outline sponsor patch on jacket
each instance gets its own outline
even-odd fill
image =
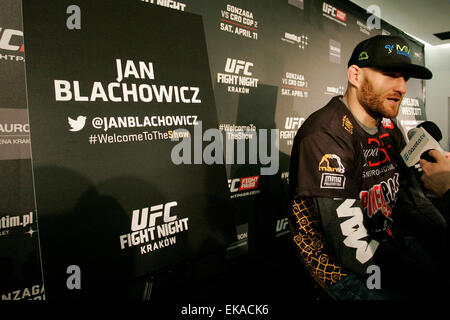
[[[320,189],[344,189],[345,187],[345,176],[341,174],[325,173],[323,173],[321,179]]]
[[[351,134],[353,134],[353,125],[349,119],[345,114],[344,117],[342,119],[342,126],[345,130]]]
[[[343,174],[345,171],[345,169],[339,156],[338,156],[334,154],[325,154],[319,162],[318,171],[322,171],[334,173],[339,173]]]

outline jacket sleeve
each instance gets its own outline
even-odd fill
[[[294,242],[296,246],[298,254],[310,273],[323,287],[327,287],[339,281],[345,277],[347,273],[336,261],[334,257],[329,254],[327,245],[320,222],[319,214],[315,206],[313,199],[310,198],[295,196],[292,201],[289,215],[288,213],[290,227]]]
[[[400,180],[400,186],[395,211],[397,224],[404,233],[409,233],[414,236],[420,238],[424,236],[431,238],[435,236],[442,235],[447,227],[447,222],[445,217],[425,194],[420,184],[420,173],[416,172],[413,168],[404,168],[405,174],[402,175],[403,179]],[[440,240],[435,238],[433,242]]]
[[[406,168],[406,174],[402,175],[403,179],[400,180],[400,187],[397,202],[394,210],[396,227],[395,232],[406,236],[413,237],[429,252],[438,259],[442,259],[445,254],[448,254],[449,246],[448,216],[449,208],[441,199],[427,197],[421,185],[420,176],[421,173],[412,168]]]

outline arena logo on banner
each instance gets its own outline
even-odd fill
[[[30,159],[31,155],[30,146],[30,127],[28,123],[28,116],[27,109],[18,109],[0,108],[0,160],[26,159]]]
[[[3,27],[0,27],[0,61],[11,61],[24,62],[24,54],[23,33],[22,31]]]
[[[253,75],[252,70],[255,65],[251,62],[233,58],[227,58],[224,69],[224,73],[217,73],[217,84],[227,84],[227,91],[233,93],[242,93],[247,94],[250,92],[250,88],[257,88],[258,86],[259,79],[251,76]]]
[[[344,12],[325,2],[324,1],[322,6],[323,16],[340,24],[346,27],[347,13]]]
[[[28,135],[30,131],[28,123],[1,123],[0,121],[0,134],[6,134],[10,133],[14,135],[15,136],[18,134],[23,134]]]
[[[139,246],[141,255],[153,252],[172,246],[176,245],[177,241],[177,234],[188,231],[188,227],[189,218],[180,218],[173,212],[178,205],[176,201],[155,205],[140,209],[136,209],[132,211],[131,225],[130,232],[119,237],[120,247],[123,250],[130,247]]]
[[[141,0],[141,1],[149,3],[154,4],[161,6],[166,7],[177,10],[181,11],[185,11],[186,5],[187,4],[178,1],[168,0]]]
[[[245,10],[235,6],[227,4],[225,10],[221,10],[221,17],[219,26],[221,31],[223,31],[237,35],[241,37],[257,40],[258,38],[258,22],[251,11]]]

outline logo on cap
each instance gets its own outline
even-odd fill
[[[369,57],[366,51],[364,51],[360,53],[359,57],[359,61],[363,60],[367,60]]]
[[[410,50],[407,45],[393,44],[391,45],[387,44],[384,48],[388,50],[388,54],[392,53],[394,49],[394,47],[396,48],[396,52],[398,55],[402,55],[406,56],[410,58]]]
[[[409,57],[410,59],[410,48],[409,50],[408,46],[404,45],[405,46],[400,46],[398,43],[396,46],[397,52],[397,54],[403,55]]]
[[[393,52],[392,51],[394,47],[394,45],[387,45],[389,44],[385,45],[385,50],[386,48],[389,52],[388,51],[389,54]]]

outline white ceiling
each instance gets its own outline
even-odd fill
[[[408,34],[432,46],[446,44],[450,44],[450,40],[441,40],[432,34],[437,33],[450,31],[450,0],[349,0],[366,10],[371,5],[377,5],[380,9],[381,16],[380,18]]]

